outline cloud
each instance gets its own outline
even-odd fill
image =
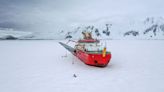
[[[85,23],[101,18],[115,16],[131,16],[135,17],[142,16],[155,16],[153,15],[163,16],[163,12],[164,6],[162,5],[164,2],[163,0],[111,0],[1,0],[0,3],[0,27],[9,27],[14,28],[19,30],[34,31],[57,31],[65,27],[76,24],[81,23]]]

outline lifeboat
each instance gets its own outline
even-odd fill
[[[83,62],[88,65],[100,67],[104,67],[107,66],[110,61],[111,57],[111,52],[107,51],[107,48],[106,47],[102,47],[100,44],[100,40],[94,39],[92,38],[91,33],[87,32],[82,32],[82,33],[84,37],[83,39],[77,41],[75,46],[73,49],[70,45],[69,47],[68,45],[61,42],[58,42],[63,46],[69,51]]]

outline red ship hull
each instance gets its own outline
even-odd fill
[[[111,53],[109,52],[105,52],[105,54],[103,54],[103,51],[86,51],[75,49],[63,43],[59,42],[62,46],[63,46],[74,55],[77,57],[83,62],[88,65],[96,66],[99,67],[103,67],[107,66],[110,61],[111,57]]]
[[[77,51],[75,51],[77,52],[73,54],[79,58],[79,59],[85,63],[85,64],[94,66],[103,67],[107,66],[110,61],[111,57],[111,53],[108,52],[104,58],[102,55],[102,53],[94,53],[86,52],[79,50]]]

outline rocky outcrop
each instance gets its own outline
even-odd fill
[[[130,36],[128,35],[137,36],[140,34],[138,33],[140,32],[136,31],[131,30],[133,31],[129,31],[125,33],[124,32],[124,36]]]

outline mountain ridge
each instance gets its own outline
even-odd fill
[[[14,40],[20,40],[18,39],[24,40],[28,40],[47,39],[77,39],[82,38],[82,34],[80,34],[84,31],[87,31],[92,32],[94,38],[103,39],[146,39],[148,40],[153,39],[164,39],[164,18],[162,17],[147,17],[146,19],[139,21],[141,20],[133,20],[126,18],[128,19],[116,19],[108,20],[103,19],[93,23],[79,24],[70,28],[71,29],[57,31],[47,32],[33,32],[17,31],[10,28],[1,28],[0,31],[0,39],[3,40],[9,40],[7,39]],[[58,30],[57,28],[56,30]]]

